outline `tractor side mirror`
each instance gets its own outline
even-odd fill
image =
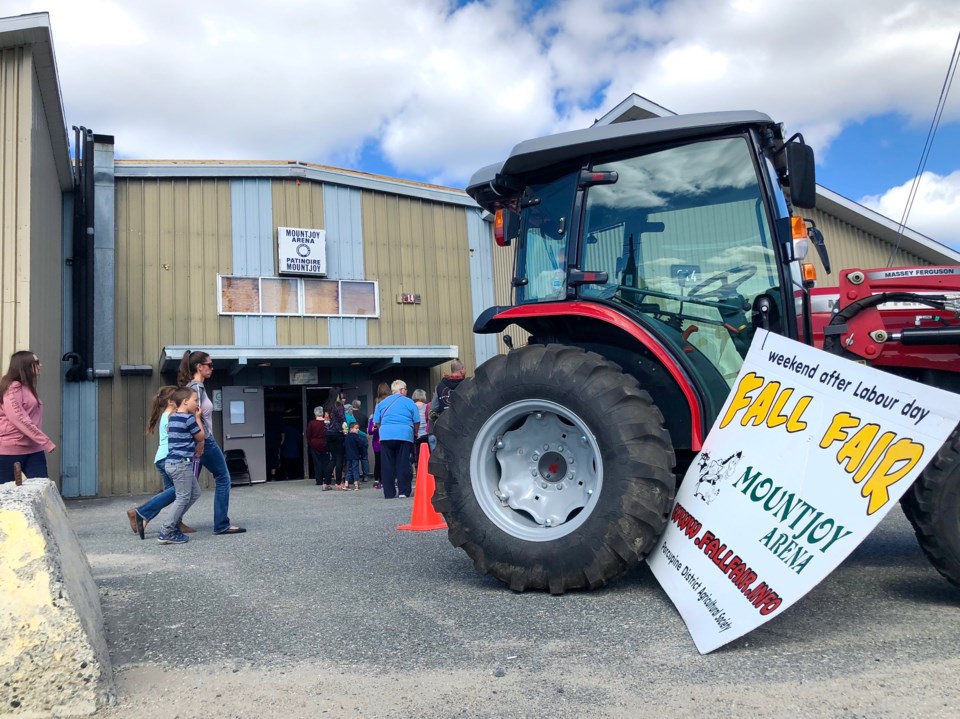
[[[786,146],[788,176],[791,204],[797,207],[805,209],[814,209],[816,204],[815,158],[813,148],[801,142],[791,141]]]

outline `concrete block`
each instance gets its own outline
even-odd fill
[[[0,485],[0,717],[48,717],[87,716],[114,699],[113,680],[98,591],[87,558],[69,522],[64,504],[54,483],[47,479],[26,479],[20,488],[10,483]]]

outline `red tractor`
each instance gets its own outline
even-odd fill
[[[475,333],[498,333],[515,324],[530,337],[521,345],[486,362],[458,388],[435,427],[437,446],[429,465],[438,482],[433,504],[448,522],[450,541],[467,552],[480,571],[496,576],[515,590],[546,589],[554,593],[605,585],[641,562],[664,530],[678,481],[693,459],[726,398],[758,326],[811,344],[830,315],[815,324],[818,295],[812,295],[801,262],[812,242],[827,265],[822,234],[793,211],[815,206],[814,154],[798,134],[785,140],[781,125],[757,112],[726,112],[661,118],[594,127],[519,143],[503,163],[479,170],[466,190],[494,219],[497,244],[515,244],[514,305],[488,308],[475,322]],[[960,483],[955,432],[905,504],[920,536],[938,534],[940,541],[923,546],[952,581],[960,580]],[[943,334],[954,343],[953,364],[935,372],[938,385],[957,390],[956,335]],[[936,328],[957,326],[957,300],[941,302]],[[849,346],[839,323],[827,331],[844,352],[859,347],[859,334]],[[945,527],[938,510],[952,515],[952,527]]]
[[[903,377],[960,394],[960,267],[899,267],[867,270],[849,269],[840,271],[840,288],[811,290],[813,333],[817,346]],[[958,427],[900,502],[913,527],[921,547],[938,571],[955,585],[960,586],[960,431]]]

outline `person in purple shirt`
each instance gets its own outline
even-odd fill
[[[375,410],[373,420],[374,427],[378,429],[381,448],[382,469],[381,474],[384,498],[390,499],[396,496],[402,498],[412,496],[412,477],[411,462],[414,440],[418,433],[420,418],[417,406],[411,399],[406,396],[407,384],[401,380],[395,380],[391,385],[392,394],[378,404]]]

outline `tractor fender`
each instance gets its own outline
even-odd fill
[[[604,323],[627,334],[643,347],[660,363],[676,384],[686,403],[690,416],[690,448],[695,451],[702,449],[703,435],[703,411],[700,400],[692,385],[689,375],[657,338],[638,323],[611,307],[593,302],[567,301],[501,307],[492,307],[482,313],[475,322],[474,332],[479,334],[498,333],[513,323],[537,335],[535,328],[545,322],[554,325],[562,322],[564,318],[578,318]]]

